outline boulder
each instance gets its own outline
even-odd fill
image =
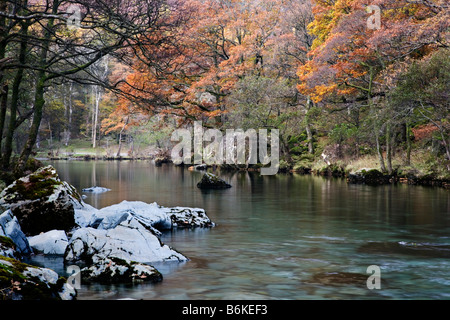
[[[392,176],[385,175],[381,172],[375,169],[362,169],[348,175],[347,180],[349,183],[356,184],[379,185],[391,183]]]
[[[222,179],[213,174],[209,173],[205,173],[201,181],[197,184],[197,187],[201,189],[227,189],[232,187],[232,186]]]
[[[122,203],[104,208],[100,210],[91,207],[92,216],[87,226],[99,229],[112,229],[130,217],[133,217],[149,230],[150,230],[156,235],[160,235],[159,231],[170,230],[176,227],[187,227],[191,228],[198,227],[212,227],[215,225],[206,214],[205,209],[180,207],[168,208],[160,206],[155,203],[149,204],[142,202],[135,202],[123,201]],[[81,212],[87,212],[83,207],[80,211],[76,210],[76,216],[80,216],[87,217]]]
[[[100,229],[113,229],[122,222],[133,216],[136,219],[144,226],[148,229],[153,229],[156,224],[164,230],[167,229],[171,229],[171,221],[156,203],[150,204],[142,202],[135,202],[123,201],[122,203],[110,206],[93,212],[89,226]],[[158,234],[159,232],[155,230],[151,230]]]
[[[110,191],[112,190],[107,188],[101,187],[96,186],[94,187],[82,189],[82,192],[87,193],[98,194],[105,193]]]
[[[161,242],[159,238],[130,215],[125,221],[123,221],[113,229],[106,229],[82,228],[75,231],[70,241],[65,254],[65,260],[71,262],[84,261],[91,264],[96,258],[108,258],[115,257],[123,260],[147,263],[162,261],[187,261],[186,257],[165,245]]]
[[[65,278],[60,278],[56,272],[50,269],[31,266],[14,259],[0,256],[0,300],[73,300],[76,296],[76,291],[66,283]]]
[[[24,233],[31,236],[56,229],[69,231],[76,226],[74,215],[74,204],[81,204],[81,197],[74,187],[67,183],[60,180],[56,171],[51,165],[40,169],[33,173],[17,180],[0,193],[0,205],[10,209],[17,218]]]
[[[19,259],[20,257],[16,250],[15,249],[15,245],[13,241],[8,237],[2,236],[0,236],[0,256],[8,257],[10,258]]]
[[[170,219],[172,228],[176,227],[181,228],[207,228],[214,227],[215,225],[206,214],[205,209],[180,207],[168,208],[160,207]]]
[[[46,255],[64,255],[64,254],[69,242],[65,231],[59,230],[52,230],[52,231],[28,238],[29,243],[34,252],[42,253]]]
[[[11,239],[15,246],[15,250],[20,254],[25,255],[31,254],[32,250],[27,239],[26,235],[22,232],[21,227],[19,223],[17,218],[12,214],[11,210],[7,210],[0,215],[0,236],[7,237]]]
[[[120,259],[115,257],[107,258],[101,258],[96,255],[92,265],[81,270],[81,277],[83,282],[88,283],[94,282],[103,284],[120,283],[149,282],[161,282],[163,278],[161,274],[152,266],[140,263]]]

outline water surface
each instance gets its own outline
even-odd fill
[[[180,230],[165,233],[162,240],[191,259],[185,264],[174,263],[155,265],[164,275],[163,283],[115,286],[85,285],[79,291],[79,299],[115,299],[122,298],[145,299],[290,299],[450,299],[450,192],[442,189],[407,186],[380,186],[350,185],[342,180],[332,180],[319,177],[295,175],[261,176],[256,173],[237,172],[220,174],[234,186],[228,190],[202,191],[195,186],[201,179],[202,173],[171,166],[156,167],[150,162],[82,162],[62,161],[53,163],[62,178],[72,184],[79,190],[93,186],[107,187],[113,191],[99,195],[87,195],[86,202],[98,208],[115,204],[124,200],[154,202],[164,206],[183,206],[204,208],[217,227],[212,229]],[[321,281],[324,276],[335,275],[342,278],[349,274],[369,276],[366,272],[370,265],[380,266],[382,273],[382,290],[368,290],[365,281],[346,280],[337,282]],[[63,270],[61,259],[46,261],[57,270]]]

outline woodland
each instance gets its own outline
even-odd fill
[[[278,129],[280,133],[281,166],[287,170],[317,169],[332,164],[348,170],[374,168],[388,174],[400,171],[446,178],[450,176],[450,93],[449,3],[443,0],[130,0],[0,0],[0,165],[5,181],[9,175],[21,176],[32,158],[44,155],[77,154],[81,149],[118,158],[124,153],[134,157],[171,150],[170,134],[177,128],[191,127],[194,121],[202,121],[205,126],[220,129]],[[374,16],[371,6],[379,7],[381,26],[369,29],[368,22]]]

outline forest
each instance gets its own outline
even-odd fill
[[[146,157],[156,153],[165,155],[171,148],[171,133],[178,128],[191,128],[195,121],[202,121],[206,127],[221,129],[279,129],[280,135],[281,169],[293,171],[311,171],[334,166],[346,171],[374,168],[388,174],[401,172],[446,179],[450,177],[450,93],[449,3],[444,0],[130,0],[2,0],[0,4],[0,137],[2,179],[8,181],[22,175],[33,158],[67,156],[90,153],[112,157]],[[378,18],[381,25],[370,26]]]

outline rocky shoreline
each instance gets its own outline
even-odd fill
[[[311,175],[344,179],[350,184],[363,184],[375,186],[378,185],[401,184],[416,186],[436,187],[450,189],[450,179],[441,179],[432,174],[424,175],[420,175],[410,172],[399,172],[397,171],[392,174],[385,174],[377,169],[369,168],[361,169],[355,172],[350,172],[344,168],[336,165],[329,165],[317,170],[307,167],[296,168],[295,170],[289,167],[280,168],[279,174],[290,174]],[[241,166],[225,165],[218,168],[219,170],[232,171],[259,172],[261,166]],[[202,166],[190,166],[189,171],[206,171],[214,166],[200,165]]]
[[[83,202],[82,198],[75,188],[66,182],[60,180],[53,166],[46,166],[27,176],[17,180],[2,191],[0,197],[0,299],[57,299],[70,300],[76,298],[76,290],[52,270],[23,264],[20,260],[24,257],[35,254],[64,256],[65,265],[77,265],[81,267],[81,281],[87,283],[93,282],[106,283],[158,282],[163,280],[161,273],[150,264],[156,262],[185,262],[190,260],[179,252],[163,243],[161,237],[163,231],[178,228],[210,228],[215,226],[203,209],[179,207],[167,208],[142,202],[125,202],[102,209],[97,209]],[[28,286],[32,282],[46,293],[29,293]]]

